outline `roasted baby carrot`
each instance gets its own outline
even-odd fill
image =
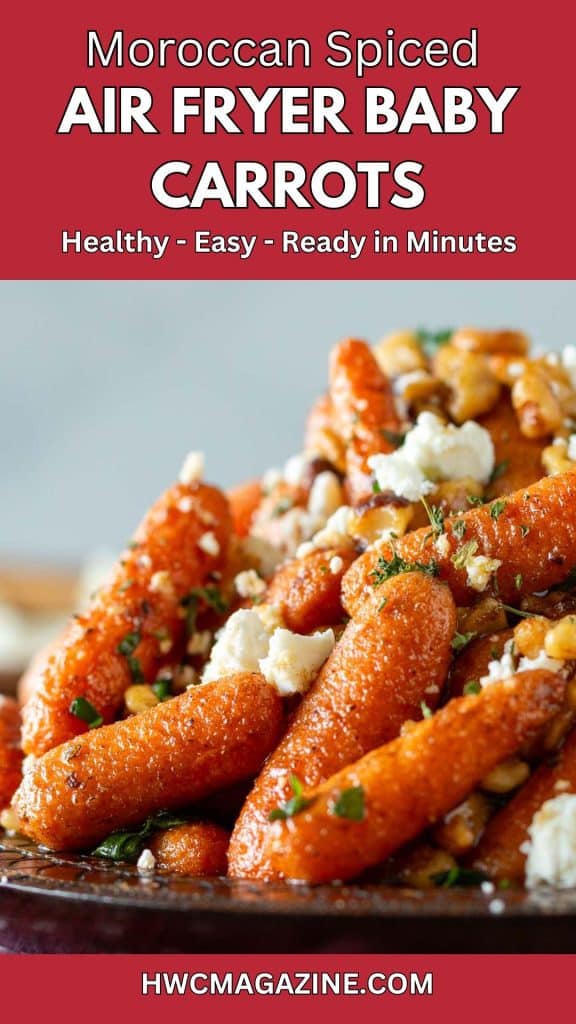
[[[393,448],[386,431],[397,432],[400,425],[391,384],[380,368],[370,348],[364,341],[348,339],[343,341],[332,350],[330,361],[330,394],[339,430],[346,443],[346,467],[348,496],[351,504],[357,504],[372,494],[371,475],[368,460],[373,454],[390,452]]]
[[[405,720],[422,717],[422,701],[432,708],[436,705],[448,666],[456,619],[455,607],[448,588],[422,574],[414,573],[393,579],[382,589],[380,610],[370,619],[348,625],[342,637],[297,711],[283,740],[268,760],[244,806],[234,830],[229,851],[229,872],[236,877],[268,877],[271,869],[263,850],[269,813],[291,796],[291,779],[293,775],[306,787],[314,786],[345,765],[355,760],[374,747],[396,736]]]
[[[522,488],[527,488],[543,476],[542,453],[545,446],[545,442],[528,438],[521,432],[517,417],[510,401],[509,393],[506,393],[489,413],[477,420],[488,431],[494,444],[495,461],[498,471],[488,489],[490,498],[509,494]]]
[[[184,694],[130,718],[80,735],[33,761],[12,802],[25,833],[52,849],[86,849],[117,829],[137,823],[161,809],[172,809],[188,805],[256,773],[278,738],[282,716],[281,702],[276,692],[259,674],[240,674],[187,690]]]
[[[254,515],[262,500],[263,495],[260,480],[250,480],[231,489],[227,492],[232,518],[233,532],[240,537],[248,536]]]
[[[521,849],[528,836],[528,828],[536,812],[544,802],[565,791],[576,792],[576,729],[568,737],[554,764],[542,764],[508,804],[490,821],[474,855],[474,866],[498,880],[505,879],[515,882],[523,882],[526,855]]]
[[[337,624],[342,621],[344,614],[341,602],[341,587],[342,577],[356,556],[355,550],[346,549],[316,550],[303,557],[291,560],[280,566],[271,581],[266,596],[266,602],[280,607],[286,626],[294,632],[303,633],[310,632],[322,626]]]
[[[161,873],[170,873],[189,876],[212,876],[225,875],[227,867],[227,850],[230,836],[226,830],[211,822],[197,821],[157,832],[148,844],[156,862],[155,869]]]
[[[544,478],[526,489],[487,505],[472,508],[463,515],[446,518],[444,533],[438,538],[430,528],[422,528],[398,540],[393,548],[387,543],[375,545],[353,563],[343,579],[342,592],[344,609],[352,616],[367,613],[379,600],[379,581],[401,568],[404,562],[424,564],[448,583],[458,605],[468,605],[479,596],[475,585],[475,559],[482,556],[501,561],[501,565],[491,574],[484,593],[496,591],[504,602],[515,603],[524,595],[543,590],[563,581],[576,564],[576,470],[553,477]]]
[[[23,756],[20,744],[20,712],[17,702],[7,697],[0,695],[0,811],[8,806],[13,794],[20,783],[21,777]]]
[[[521,743],[543,727],[561,705],[564,692],[564,680],[546,671],[526,672],[485,688],[481,695],[458,698],[395,741],[377,749],[303,795],[304,809],[299,813],[269,826],[264,852],[276,877],[318,883],[351,878],[380,862],[458,804],[495,765],[513,753]]]
[[[201,586],[211,572],[219,568],[225,559],[230,527],[230,517],[227,500],[216,488],[197,483],[179,484],[169,489],[151,508],[117,566],[111,582],[98,592],[88,613],[72,620],[61,642],[54,647],[24,713],[23,746],[26,753],[38,756],[87,729],[86,722],[70,711],[79,697],[84,699],[105,724],[111,722],[121,705],[124,692],[131,683],[152,679],[165,656],[166,642],[176,647],[183,636],[185,625],[181,602],[191,590]]]

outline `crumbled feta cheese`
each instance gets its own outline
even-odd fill
[[[483,894],[488,895],[492,895],[495,891],[495,885],[491,882],[487,880],[482,882],[480,887]]]
[[[152,592],[161,593],[167,596],[172,596],[174,589],[171,574],[165,570],[154,572],[150,580],[150,589]]]
[[[137,869],[140,874],[150,874],[154,872],[156,860],[151,850],[146,848],[141,853],[137,862]]]
[[[204,631],[195,632],[190,638],[187,645],[187,653],[192,656],[197,655],[201,656],[207,654],[210,649],[212,642],[212,633],[208,630],[202,630]]]
[[[439,554],[443,558],[447,558],[450,553],[450,542],[448,536],[445,534],[440,534],[437,538],[435,542],[435,547]]]
[[[565,793],[546,801],[536,813],[528,830],[529,839],[520,849],[527,854],[526,867],[526,884],[529,889],[542,883],[556,886],[560,888],[571,888],[576,886],[576,794]]]
[[[424,412],[419,415],[415,426],[406,434],[403,447],[387,455],[379,454],[369,458],[369,465],[374,471],[381,490],[390,491],[410,501],[415,501],[432,490],[434,483],[443,480],[455,480],[468,477],[483,483],[487,482],[494,467],[494,446],[489,432],[474,421],[468,421],[459,427],[452,424],[444,424],[441,419],[432,413]]]
[[[212,531],[207,531],[206,533],[202,534],[198,541],[198,547],[208,555],[215,557],[220,553],[220,545],[215,535]]]
[[[194,500],[189,496],[185,496],[178,501],[177,506],[178,510],[184,513],[188,513],[191,512],[194,506]]]
[[[481,555],[472,555],[465,562],[468,583],[471,588],[479,592],[483,592],[486,588],[492,576],[502,564],[501,560],[491,558]]]
[[[205,458],[204,453],[197,451],[190,451],[185,459],[179,474],[179,481],[185,485],[189,485],[195,482],[203,479],[205,464]]]
[[[151,568],[152,564],[151,557],[146,553],[141,554],[137,559],[138,566],[142,568],[147,569]]]
[[[275,686],[281,696],[306,692],[313,681],[320,667],[332,651],[335,641],[334,632],[330,629],[310,635],[298,635],[286,629],[276,629],[271,638],[267,656],[259,661],[260,669],[267,681]]]
[[[505,904],[503,900],[499,898],[497,898],[490,901],[489,905],[489,910],[491,914],[498,915],[503,913],[505,909]]]
[[[311,541],[312,549],[316,549],[332,547],[346,547],[354,545],[349,531],[355,517],[355,512],[350,506],[342,505],[329,518],[324,528],[314,534]],[[303,545],[297,551],[297,557],[304,557]],[[307,554],[309,549],[305,549]]]
[[[274,490],[279,485],[282,480],[282,472],[277,468],[269,468],[263,475],[261,479],[261,487],[264,493],[268,494]]]
[[[336,474],[330,471],[326,471],[319,474],[313,481],[308,500],[308,512],[320,526],[324,526],[328,519],[343,505],[344,499],[342,487],[339,479]]]
[[[564,662],[547,656],[543,649],[535,658],[521,657],[517,663],[513,637],[505,643],[501,658],[492,660],[488,664],[488,674],[481,678],[479,683],[483,686],[506,679],[517,673],[528,671],[543,670],[558,672],[563,668]]]
[[[566,345],[562,351],[560,357],[562,366],[568,373],[572,387],[576,389],[576,345]]]
[[[513,362],[508,363],[507,372],[510,377],[514,378],[522,376],[524,372],[524,364],[521,362]]]
[[[279,606],[264,603],[255,607],[254,612],[261,621],[268,633],[272,634],[275,629],[280,628],[284,628],[285,624],[281,608]]]
[[[284,481],[291,486],[295,487],[299,487],[303,485],[309,464],[312,460],[311,456],[304,453],[299,453],[290,457],[286,462],[284,467],[283,476]]]
[[[278,565],[283,559],[283,554],[280,549],[262,538],[252,535],[235,541],[236,549],[239,560],[244,564],[248,563],[252,567],[256,569],[260,575],[267,579],[273,574]]]
[[[316,550],[315,544],[311,541],[306,541],[299,545],[296,552],[296,557],[300,559],[305,558],[309,555]]]
[[[576,434],[573,433],[569,436],[568,441],[567,454],[569,459],[576,462]]]
[[[232,614],[216,636],[216,641],[212,649],[210,659],[204,669],[201,682],[210,682],[238,672],[259,672],[259,661],[267,655],[270,635],[256,611],[251,609],[240,609]]]
[[[340,556],[336,555],[330,559],[329,566],[330,572],[334,575],[339,574],[342,570],[344,566],[343,560]]]
[[[266,591],[266,583],[258,574],[255,570],[249,569],[237,574],[234,581],[236,590],[239,596],[243,598],[255,598],[260,596]]]
[[[565,779],[558,779],[554,784],[554,791],[559,793],[563,792],[570,791],[571,787],[571,783]]]

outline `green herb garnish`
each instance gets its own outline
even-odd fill
[[[463,694],[467,696],[470,695],[477,695],[481,692],[482,688],[480,684],[477,680],[468,680],[464,685],[463,690]]]
[[[467,526],[463,519],[456,519],[452,524],[452,533],[456,536],[458,540],[462,540],[466,531]]]
[[[470,558],[474,556],[478,548],[478,540],[472,539],[460,547],[452,557],[451,561],[456,569],[461,569],[465,568]]]
[[[342,791],[333,806],[332,813],[336,816],[355,821],[362,821],[365,815],[364,789],[361,784]]]
[[[442,510],[439,506],[430,506],[425,497],[422,495],[420,499],[425,509],[432,528],[431,532],[433,536],[440,536],[444,531],[444,514]]]
[[[499,499],[490,506],[489,513],[491,517],[496,520],[500,517],[506,506],[506,500]]]
[[[381,493],[381,489],[380,485],[376,479],[372,482],[372,493],[377,494]]]
[[[476,507],[484,505],[484,498],[480,496],[468,495],[466,499],[469,504]]]
[[[510,464],[509,460],[503,460],[495,465],[489,478],[488,484],[492,484],[504,474],[508,469]]]
[[[514,580],[514,584],[516,589],[519,590],[522,588],[523,580],[523,576],[519,573],[515,575]]]
[[[152,684],[152,689],[158,699],[162,702],[166,700],[171,696],[172,684],[172,679],[169,677],[161,677]]]
[[[428,719],[432,717],[433,713],[431,709],[423,699],[420,703],[421,712],[422,712],[423,719]]]
[[[228,603],[223,596],[221,592],[217,587],[208,585],[209,586],[192,589],[181,601],[180,604],[186,611],[185,622],[186,636],[191,637],[196,629],[197,619],[201,603],[215,611],[217,614],[222,615],[226,613],[228,609]]]
[[[135,655],[131,655],[126,658],[132,681],[138,684],[143,683],[145,679],[139,659]]]
[[[482,872],[466,868],[456,866],[446,871],[439,872],[431,876],[437,887],[445,888],[460,887],[472,887],[479,886],[482,882],[487,880],[487,876]]]
[[[135,861],[141,852],[148,837],[156,831],[163,830],[188,823],[186,819],[172,814],[166,811],[162,811],[149,817],[140,827],[120,830],[111,834],[99,844],[93,852],[93,855],[116,861]]]
[[[127,634],[118,645],[117,649],[120,654],[127,657],[133,654],[133,653],[141,642],[141,635],[137,632],[133,632]]]
[[[401,448],[405,441],[406,434],[397,432],[384,428],[380,428],[380,432],[383,438],[395,449]]]
[[[444,329],[436,331],[432,331],[425,329],[419,329],[415,332],[417,340],[421,347],[427,355],[434,355],[438,348],[447,343],[454,333],[453,329]]]
[[[536,613],[524,611],[513,607],[506,604],[502,603],[502,608],[507,612],[515,615],[521,618],[527,618],[536,617]]]
[[[521,523],[520,528],[521,537],[524,538],[527,536],[530,531],[530,528],[526,525]]]
[[[103,724],[103,718],[92,704],[88,700],[83,697],[77,697],[71,703],[69,707],[70,713],[88,725],[89,729],[97,728]]]
[[[303,796],[303,787],[300,781],[296,775],[292,773],[290,780],[293,796],[281,806],[274,809],[269,813],[268,820],[271,822],[278,820],[285,820],[300,813],[309,807],[313,801]]]
[[[454,651],[458,653],[464,649],[478,634],[475,632],[470,632],[460,633],[457,630],[451,643],[451,646]]]
[[[404,559],[394,551],[393,555],[391,559],[387,559],[381,556],[378,559],[376,568],[369,573],[373,580],[373,588],[378,587],[388,580],[399,574],[416,571],[421,572],[429,576],[434,577],[439,576],[439,565],[434,559],[428,563],[416,562],[410,562]]]

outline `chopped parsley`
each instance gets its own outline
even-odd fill
[[[171,677],[161,677],[152,684],[152,690],[160,702],[167,700],[171,696],[172,686],[172,681]]]
[[[120,654],[128,658],[133,653],[141,642],[141,635],[137,632],[130,632],[124,637],[118,645],[117,649]]]
[[[283,515],[293,507],[294,503],[293,497],[285,496],[278,501],[271,514],[273,518],[277,518]]]
[[[111,834],[94,849],[93,855],[115,861],[136,861],[142,850],[147,839],[155,832],[186,824],[187,820],[164,810],[149,817],[141,826],[130,829],[123,829]]]
[[[508,469],[510,464],[510,460],[503,460],[495,465],[489,478],[488,484],[491,484],[500,478]]]
[[[434,355],[438,348],[447,343],[454,333],[454,329],[443,329],[436,331],[432,331],[420,328],[415,332],[417,340],[424,352],[428,355]]]
[[[381,493],[381,489],[380,485],[376,479],[372,482],[372,493],[377,494]]]
[[[444,531],[444,513],[439,506],[430,506],[425,497],[421,496],[420,500],[425,508],[432,529],[431,534],[434,536],[440,536]]]
[[[89,729],[97,728],[103,724],[103,718],[92,704],[88,700],[83,697],[77,697],[71,703],[69,709],[70,713],[88,725]]]
[[[285,820],[298,814],[305,810],[311,805],[313,801],[304,797],[302,784],[295,774],[291,774],[290,780],[293,796],[283,804],[270,812],[268,819],[271,822],[278,820]]]
[[[196,629],[197,619],[201,604],[211,609],[220,615],[225,614],[229,606],[218,587],[207,585],[209,586],[192,589],[180,602],[181,606],[186,610],[185,620],[186,636],[191,637]]]
[[[342,791],[332,807],[332,813],[336,816],[354,821],[362,821],[365,815],[364,789],[361,784]]]
[[[462,540],[466,531],[467,526],[463,519],[456,519],[452,524],[452,533],[456,536],[458,540]]]
[[[385,607],[388,601],[388,597],[384,597],[379,604],[377,610],[379,612]]]
[[[456,631],[453,639],[451,643],[451,646],[454,651],[458,653],[464,649],[478,634],[475,632],[467,632],[461,633]]]
[[[530,618],[535,617],[535,613],[531,612],[524,611],[513,607],[506,604],[502,603],[502,608],[507,612],[521,618]]]
[[[421,572],[428,576],[435,577],[439,575],[439,565],[435,560],[425,563],[417,561],[411,562],[403,559],[395,550],[391,559],[387,559],[382,556],[378,558],[376,568],[369,573],[373,580],[373,588],[378,587],[388,580],[400,574],[416,571]]]
[[[524,524],[520,524],[520,529],[521,537],[524,538],[527,536],[530,531],[530,527]]]
[[[461,569],[465,568],[470,558],[474,556],[478,548],[478,540],[473,539],[462,545],[452,557],[451,561],[456,569]]]
[[[383,438],[395,449],[399,448],[405,443],[406,434],[397,432],[384,428],[380,428],[380,432]]]
[[[489,510],[490,517],[496,520],[500,517],[506,506],[506,500],[500,499],[492,503]]]
[[[431,709],[423,699],[420,703],[421,712],[422,712],[423,719],[428,719],[432,717],[433,713]]]
[[[472,887],[479,886],[482,882],[487,880],[487,876],[482,872],[471,869],[456,866],[448,870],[437,873],[431,876],[437,887],[443,888],[462,887]]]
[[[484,498],[480,496],[471,495],[467,495],[466,499],[469,504],[476,507],[484,505]]]
[[[519,573],[515,575],[514,580],[514,584],[516,589],[519,590],[522,588],[523,580],[523,576]]]
[[[482,688],[478,680],[469,680],[464,684],[463,691],[464,696],[477,695],[481,692]]]

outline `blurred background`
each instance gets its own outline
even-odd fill
[[[25,560],[74,565],[93,549],[118,549],[130,535],[143,510],[176,475],[184,455],[192,447],[206,451],[208,478],[227,485],[259,473],[300,449],[304,417],[315,396],[325,388],[329,346],[347,333],[374,340],[397,327],[512,326],[526,330],[542,348],[576,342],[573,282],[0,282],[2,324],[0,394],[0,561]]]

